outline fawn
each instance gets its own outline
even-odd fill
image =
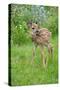
[[[53,48],[50,41],[51,36],[51,32],[46,28],[39,28],[38,24],[34,23],[29,23],[29,26],[32,31],[31,32],[31,36],[32,40],[34,43],[34,44],[36,47],[39,46],[41,51],[41,57],[43,61],[43,66],[46,67],[48,62],[48,60],[46,60],[46,57],[44,51],[44,47],[47,47],[49,55],[52,55],[53,51]],[[36,52],[34,48],[33,53],[33,58],[34,60],[35,52]]]

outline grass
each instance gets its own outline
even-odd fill
[[[19,46],[15,45],[17,46],[12,46],[11,51],[11,85],[15,85],[13,86],[20,85],[30,85],[43,84],[58,83],[58,50],[57,45],[58,47],[57,42],[57,38],[55,37],[52,41],[52,43],[54,47],[54,60],[51,59],[53,58],[49,59],[48,63],[48,67],[45,69],[43,68],[42,61],[40,55],[40,51],[39,46],[36,50],[36,55],[33,63],[31,63],[32,52],[32,48],[33,48],[32,44],[30,45],[25,45]]]

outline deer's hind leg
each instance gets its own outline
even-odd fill
[[[48,65],[49,60],[53,60],[52,61],[53,64],[54,57],[53,52],[53,48],[51,44],[50,43],[46,45],[46,46],[48,50],[46,63],[46,68]]]
[[[49,42],[48,47],[48,51],[51,56],[53,53],[53,48],[51,44]]]
[[[52,46],[50,42],[48,45],[48,49],[49,57],[53,59],[54,55],[53,51],[54,53],[54,51]]]

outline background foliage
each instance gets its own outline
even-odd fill
[[[31,43],[31,41],[28,33],[26,32],[30,30],[29,29],[27,25],[27,24],[29,21],[36,22],[38,23],[40,27],[48,28],[52,33],[52,35],[54,38],[56,34],[57,36],[58,32],[58,8],[56,7],[42,6],[37,5],[39,6],[36,5],[16,5],[12,4],[11,7],[11,40],[13,44],[18,44],[19,45],[24,44]]]

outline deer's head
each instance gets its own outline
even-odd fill
[[[37,23],[33,23],[32,22],[28,23],[28,25],[29,29],[30,28],[32,32],[36,32],[37,29],[38,31],[38,27],[39,28]]]
[[[29,33],[30,33],[31,36],[37,36],[39,33],[39,27],[36,21],[36,23],[29,22],[28,25],[28,26],[30,29]]]
[[[33,30],[37,29],[36,30],[38,29],[38,25],[36,23],[32,23],[31,28]]]

